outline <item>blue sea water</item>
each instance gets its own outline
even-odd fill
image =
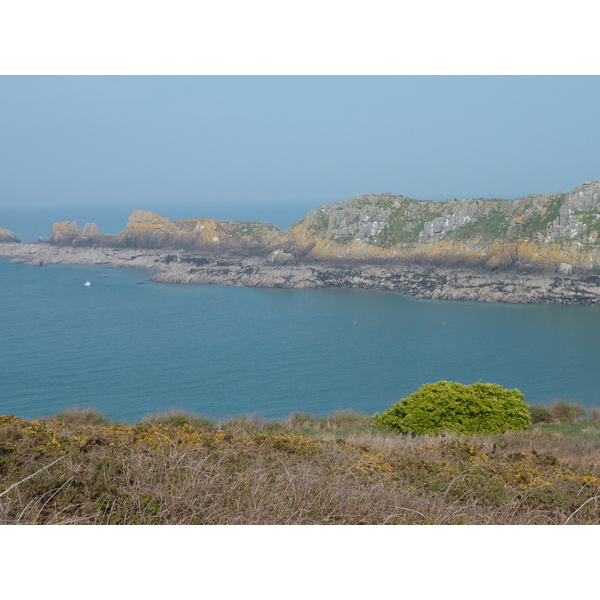
[[[215,419],[256,414],[269,418],[282,418],[296,410],[322,416],[344,408],[369,413],[380,412],[424,383],[445,379],[469,384],[480,379],[520,389],[529,403],[551,403],[559,397],[591,407],[599,407],[600,371],[597,365],[600,335],[600,307],[545,305],[520,305],[418,300],[398,294],[357,290],[281,290],[198,285],[168,285],[149,282],[152,272],[138,269],[112,269],[100,266],[30,266],[9,264],[9,258],[0,258],[0,413],[32,418],[54,414],[68,407],[92,407],[112,418],[133,422],[148,414],[176,408],[195,412]]]

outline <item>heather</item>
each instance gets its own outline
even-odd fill
[[[91,409],[66,411],[53,417],[31,421],[8,415],[0,417],[0,522],[4,524],[506,524],[597,524],[600,519],[600,425],[595,419],[570,423],[539,423],[524,431],[479,435],[409,435],[376,427],[368,415],[349,412],[320,417],[296,413],[281,421],[241,418],[218,422],[180,411],[150,416],[132,426],[112,421]]]

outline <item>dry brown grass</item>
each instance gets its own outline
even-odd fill
[[[0,523],[81,524],[568,524],[593,524],[600,522],[600,442],[566,437],[551,432],[535,431],[489,436],[406,436],[373,430],[367,416],[346,413],[321,418],[293,415],[282,423],[257,419],[237,419],[215,424],[181,413],[151,417],[133,427],[121,424],[97,425],[97,418],[51,419],[28,421],[14,417],[0,417]],[[298,433],[307,428],[309,436]]]

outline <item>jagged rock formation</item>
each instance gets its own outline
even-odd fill
[[[17,235],[8,229],[0,228],[0,243],[20,243],[20,240]]]
[[[88,223],[81,229],[79,229],[76,221],[68,221],[54,224],[50,237],[49,239],[40,238],[39,242],[47,242],[51,244],[63,246],[92,246],[117,247],[121,244],[118,236],[112,235],[100,234],[97,226],[93,223]]]

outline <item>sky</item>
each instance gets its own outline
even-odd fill
[[[136,209],[153,210],[170,218],[253,218],[270,220],[285,228],[313,207],[369,193],[389,192],[418,199],[495,197],[512,198],[534,193],[566,192],[587,180],[600,179],[598,159],[600,76],[377,76],[0,76],[0,209],[55,210],[62,215],[68,209],[86,210],[91,217],[116,208],[126,216]]]

